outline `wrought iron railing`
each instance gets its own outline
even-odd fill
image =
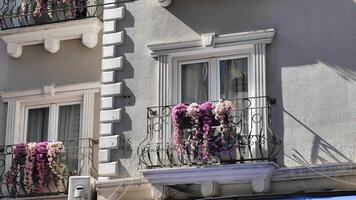
[[[45,196],[62,194],[66,194],[68,192],[69,176],[88,175],[95,177],[97,176],[97,170],[96,163],[94,158],[96,146],[98,141],[91,139],[77,139],[73,140],[61,140],[65,150],[55,155],[50,153],[47,149],[40,154],[38,148],[35,148],[35,155],[30,159],[28,150],[29,152],[28,144],[12,145],[6,145],[0,146],[0,199],[5,198],[13,198],[28,197]],[[40,167],[41,158],[43,161],[43,167],[41,170]],[[45,176],[41,179],[39,175],[40,174],[39,170]],[[39,145],[44,143],[35,143]]]
[[[45,24],[75,20],[94,17],[101,18],[103,11],[103,6],[111,3],[103,3],[103,0],[33,0],[0,0],[0,29],[3,30],[38,25]]]
[[[229,100],[234,104],[234,109],[229,119],[230,126],[228,134],[231,136],[223,147],[216,148],[214,153],[209,152],[208,160],[203,161],[192,154],[192,142],[199,143],[203,141],[194,141],[192,134],[195,130],[189,119],[183,124],[184,128],[184,132],[183,141],[184,147],[177,152],[179,148],[173,138],[174,130],[172,116],[172,110],[174,105],[151,107],[147,108],[147,136],[138,147],[137,152],[141,165],[147,168],[170,167],[188,165],[200,165],[223,164],[239,163],[263,161],[276,161],[276,157],[279,153],[281,148],[281,141],[273,132],[271,126],[271,105],[276,101],[268,97],[254,97],[250,98],[236,99]],[[218,121],[214,120],[211,127],[211,137],[215,140],[209,143],[219,143],[220,136],[222,131]]]

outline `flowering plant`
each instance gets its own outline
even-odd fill
[[[183,133],[184,135],[183,128],[183,123],[184,119],[187,115],[187,106],[184,104],[178,104],[173,108],[172,113],[173,122],[174,130],[175,130],[173,134],[176,146],[176,150],[178,155],[180,156],[182,152],[185,147],[185,144],[183,140]]]
[[[10,193],[13,194],[17,193],[16,192],[17,175],[19,172],[20,164],[22,160],[26,154],[26,145],[22,143],[18,145],[17,146],[13,151],[13,156],[12,163],[10,169],[5,175],[4,182],[8,185]]]
[[[35,192],[36,190],[34,183],[32,174],[35,169],[34,167],[36,155],[36,143],[29,143],[27,144],[26,153],[25,172],[25,177],[24,181],[25,189],[27,193]]]
[[[212,111],[215,115],[215,119],[219,121],[220,127],[219,125],[220,131],[220,138],[221,148],[219,149],[224,150],[229,149],[231,148],[228,143],[229,142],[231,141],[231,134],[229,134],[231,131],[232,125],[231,118],[233,109],[233,105],[232,102],[228,101],[220,100],[216,105],[214,110]]]
[[[234,137],[232,133],[232,111],[234,110],[232,102],[221,100],[215,105],[210,102],[206,102],[200,105],[196,103],[193,103],[188,106],[184,104],[179,104],[174,107],[172,114],[174,130],[174,136],[177,147],[176,150],[178,155],[182,154],[184,147],[188,147],[188,142],[190,145],[190,150],[191,154],[195,160],[200,160],[203,164],[209,161],[209,155],[215,155],[220,152],[231,149],[234,145],[230,145],[231,142],[235,143]],[[184,138],[184,130],[183,128],[184,118],[191,118],[192,135],[188,138]],[[214,135],[213,122],[215,118],[218,121],[219,125],[217,129],[220,135],[216,136]]]
[[[20,5],[19,11],[21,11],[21,14],[25,14],[32,13],[32,15],[37,17],[41,17],[43,13],[47,13],[51,19],[58,8],[57,12],[58,11],[62,11],[66,18],[67,17],[71,17],[76,18],[80,6],[78,1],[76,0],[22,0],[21,3],[21,7]],[[57,16],[58,18],[58,15],[54,15]]]
[[[65,170],[67,169],[65,165],[61,162],[57,155],[60,154],[64,153],[64,147],[62,143],[63,142],[49,142],[47,146],[48,152],[48,162],[50,170],[54,176],[56,187],[57,185],[57,190],[59,191],[60,186],[63,179],[64,179],[68,172]]]
[[[212,129],[212,125],[213,117],[212,112],[215,106],[211,103],[209,102],[205,102],[207,103],[203,103],[200,107],[202,114],[203,118],[202,120],[203,128],[202,126],[203,131],[202,138],[203,138],[202,147],[202,160],[204,163],[208,161],[209,157],[209,151],[213,149],[212,143],[213,143]]]
[[[200,108],[200,107],[197,103],[193,103],[188,106],[187,113],[191,118],[191,122],[193,126],[193,133],[191,139],[190,137],[190,142],[192,154],[194,158],[197,158],[199,154],[198,153],[198,143],[201,142],[197,140],[201,138],[200,137],[201,126],[200,122],[202,115]]]
[[[64,153],[64,145],[60,142],[41,142],[37,143],[31,142],[33,143],[22,143],[16,146],[13,151],[13,156],[12,163],[10,169],[6,174],[4,180],[8,186],[12,195],[16,193],[17,189],[17,185],[22,185],[26,193],[44,192],[50,181],[49,177],[53,177],[58,190],[59,190],[59,185],[67,175],[66,171],[66,167],[59,159],[58,155]],[[23,178],[20,174],[20,169],[24,169],[24,173]]]

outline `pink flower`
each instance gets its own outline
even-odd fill
[[[187,115],[187,106],[184,104],[177,104],[172,110],[172,117],[174,129],[174,133],[173,134],[176,146],[176,150],[178,155],[180,156],[185,147],[185,145],[183,141],[183,123],[184,119]]]

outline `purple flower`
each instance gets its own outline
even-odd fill
[[[209,151],[213,148],[209,147],[212,145],[210,145],[213,139],[212,132],[212,124],[213,116],[212,112],[215,107],[211,102],[206,102],[202,104],[201,103],[200,108],[203,118],[202,116],[203,131],[202,140],[203,140],[202,147],[202,162],[205,163],[208,161],[209,157]]]
[[[184,104],[177,104],[172,110],[172,115],[174,130],[173,136],[175,141],[177,154],[180,156],[182,152],[184,149],[185,145],[183,141],[183,125],[184,119],[187,115],[187,106]]]

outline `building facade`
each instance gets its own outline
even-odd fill
[[[356,59],[354,55],[356,43],[356,28],[353,20],[356,16],[356,2],[352,0],[283,0],[194,0],[82,1],[47,1],[21,1],[0,3],[5,14],[0,20],[1,29],[0,89],[1,93],[0,116],[0,173],[1,181],[0,198],[70,198],[78,188],[68,184],[69,176],[93,177],[96,193],[92,199],[211,199],[215,198],[278,199],[302,196],[354,194],[356,182],[355,148],[356,92],[355,81]],[[44,156],[50,168],[41,168],[40,145],[46,145]],[[43,141],[61,141],[65,149],[55,154],[49,154],[58,143]],[[43,179],[39,175],[45,169],[56,178]],[[57,162],[63,176],[57,176],[58,171],[53,171],[53,159]],[[28,186],[31,180],[35,188]],[[32,165],[37,169],[26,169]]]

